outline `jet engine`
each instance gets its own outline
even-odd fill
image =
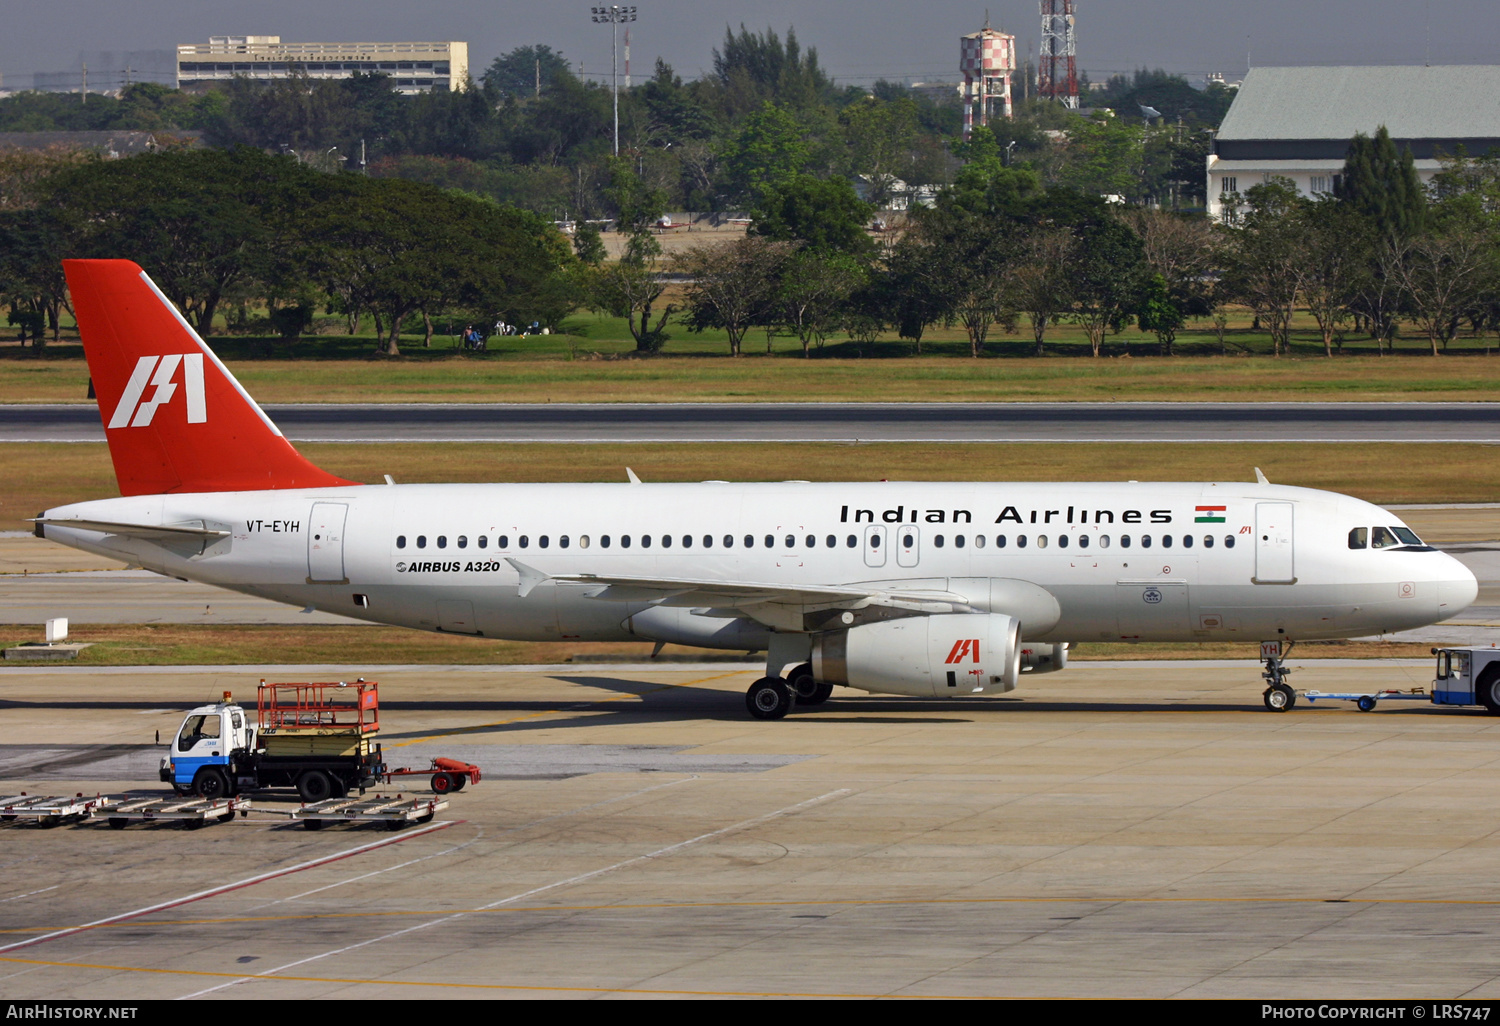
[[[813,677],[820,682],[847,686],[867,691],[924,697],[1008,692],[1015,687],[1021,671],[1020,621],[1006,614],[958,614],[911,617],[859,625],[849,629],[824,633],[815,638],[812,657]]]
[[[1022,647],[1020,660],[1022,673],[1047,673],[1064,669],[1067,665],[1068,642],[1042,645],[1027,644]]]

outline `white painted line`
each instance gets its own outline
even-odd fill
[[[474,909],[446,916],[302,959],[183,996],[178,1000],[185,1000],[203,996],[243,983],[266,977],[322,959],[336,956],[432,927],[452,922],[472,914],[501,907],[544,892],[590,880],[622,868],[674,853],[692,845],[797,812],[828,800],[852,793],[851,789],[838,789],[800,803],[694,837],[642,855],[623,860],[615,864],[538,887]]]
[[[61,885],[53,885],[53,886],[36,890],[8,898],[0,899],[0,903],[13,901],[52,890],[58,889]]]
[[[0,953],[9,952],[114,923],[138,917],[247,887],[272,879],[354,856],[372,850],[414,838],[453,825],[454,821],[432,824],[397,836],[366,844],[284,868],[260,874],[230,883],[77,926],[63,929],[0,947]]]

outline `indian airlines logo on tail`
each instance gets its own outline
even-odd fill
[[[953,664],[961,662],[966,657],[972,655],[973,661],[977,663],[980,659],[979,639],[962,639],[955,642],[946,659],[944,664]]]
[[[176,397],[179,385],[173,378],[180,378],[186,406],[186,422],[190,424],[205,423],[207,419],[203,371],[203,353],[140,357],[107,426],[111,429],[150,426],[158,409]],[[150,396],[145,395],[149,386],[152,390]]]

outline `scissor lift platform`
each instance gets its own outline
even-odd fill
[[[85,797],[81,793],[70,796],[29,795],[25,792],[15,795],[0,795],[0,822],[13,822],[19,820],[29,820],[45,826],[54,826],[66,821],[86,819],[117,804],[116,799],[100,795]]]
[[[389,830],[398,830],[415,823],[429,822],[436,813],[448,807],[448,801],[441,799],[408,798],[398,795],[332,799],[305,805],[290,813],[292,819],[301,822],[306,830],[317,830],[330,823],[381,823]]]
[[[236,814],[246,815],[251,807],[250,799],[240,797],[222,799],[141,797],[121,800],[100,815],[106,816],[110,828],[122,829],[134,822],[179,822],[185,829],[197,829],[210,823],[232,821]]]

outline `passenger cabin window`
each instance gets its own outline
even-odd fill
[[[1019,548],[1025,548],[1027,545],[1027,536],[1023,534],[1024,535],[1018,535],[1016,541],[1016,546]]]
[[[407,542],[406,535],[399,535],[396,540],[396,547],[399,549],[405,549]]]
[[[1098,544],[1100,548],[1109,548],[1111,541],[1110,535],[1105,534],[1100,536],[1099,535]]]
[[[835,548],[837,544],[836,536],[832,535],[828,535],[826,538],[826,547],[831,548]]]
[[[1007,545],[1007,536],[1002,534],[1003,535],[997,535],[995,539],[995,546],[998,548],[1005,548]]]
[[[483,535],[477,537],[477,547],[481,549],[487,548],[488,542],[487,536]]]
[[[846,547],[851,548],[857,547],[857,536],[852,534],[847,536],[846,541]]]
[[[518,540],[518,544],[520,548],[525,549],[529,547],[529,536],[521,535]]]
[[[564,535],[559,537],[559,547],[565,549],[569,547],[570,543],[569,536]]]
[[[1129,534],[1120,536],[1119,543],[1121,548],[1130,548],[1132,544],[1132,538]]]
[[[416,548],[421,549],[426,548],[427,540],[426,536],[419,535],[416,540]]]
[[[1205,535],[1202,540],[1202,543],[1205,548],[1212,548],[1214,545],[1214,538],[1210,535]]]
[[[550,545],[550,539],[548,535],[544,535],[539,537],[538,543],[540,548],[547,549]]]
[[[986,537],[982,535],[976,535],[974,542],[976,548],[984,548],[986,543]]]
[[[1348,548],[1352,550],[1362,550],[1368,548],[1368,528],[1364,527],[1359,527],[1351,530],[1348,535]]]
[[[1233,548],[1235,544],[1235,539],[1233,535],[1229,535],[1224,537],[1224,546],[1227,548]]]
[[[651,545],[651,537],[648,535],[643,535],[640,540],[641,548],[649,548]]]
[[[1140,537],[1140,546],[1143,548],[1150,548],[1152,544],[1152,537],[1149,535],[1144,535]]]
[[[437,547],[440,549],[446,548],[447,544],[447,536],[438,536],[436,540]]]
[[[1049,542],[1048,536],[1044,535],[1039,535],[1036,539],[1036,547],[1041,548],[1045,548],[1048,546]]]
[[[607,535],[600,536],[600,545],[604,548],[608,549],[611,545],[611,536]]]
[[[508,548],[509,542],[508,536],[504,535],[500,535],[497,539],[497,548],[504,549]]]
[[[964,548],[966,540],[964,535],[957,535],[954,540],[954,544],[956,548]]]
[[[459,549],[463,549],[467,548],[468,542],[467,536],[461,536],[456,539],[456,544]]]
[[[1069,544],[1069,535],[1059,535],[1057,541],[1059,548],[1067,548]]]

